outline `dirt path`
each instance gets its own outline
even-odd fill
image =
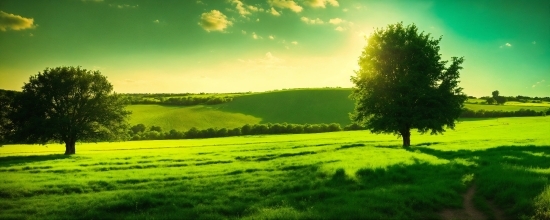
[[[450,209],[446,209],[439,213],[443,220],[486,220],[487,216],[476,208],[473,202],[473,200],[476,190],[476,186],[472,185],[463,196],[463,205],[464,209],[456,209],[454,210]],[[493,203],[486,201],[494,216],[496,220],[505,220],[504,216],[502,211],[497,208]]]

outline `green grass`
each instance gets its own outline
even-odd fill
[[[478,186],[478,196],[494,202],[511,219],[533,216],[549,216],[547,205],[550,200],[550,140],[547,133],[550,129],[550,117],[532,117],[477,120],[458,123],[456,130],[435,136],[412,134],[412,147],[409,151],[399,147],[401,140],[392,135],[374,135],[364,131],[290,135],[252,136],[195,140],[180,140],[77,144],[77,154],[70,156],[59,155],[64,151],[62,145],[11,145],[0,147],[0,219],[265,219],[439,219],[438,212],[446,208],[461,209],[462,195],[471,183]]]
[[[262,123],[283,123],[283,122],[300,124],[311,123],[309,124],[328,123],[339,123],[344,126],[351,123],[348,114],[353,111],[354,102],[348,98],[351,90],[347,89],[305,89],[303,90],[296,90],[269,92],[236,97],[234,101],[220,105],[220,110],[232,112],[236,112],[254,116],[262,119]]]
[[[147,126],[160,126],[166,131],[173,129],[181,131],[185,131],[193,127],[204,129],[213,127],[224,128],[229,128],[240,127],[245,124],[255,124],[260,123],[261,119],[253,116],[240,113],[235,113],[217,110],[218,106],[217,105],[211,106],[190,106],[192,107],[176,106],[146,105],[131,105],[126,108],[132,112],[129,123],[133,125],[141,123]]]

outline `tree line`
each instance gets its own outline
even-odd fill
[[[202,105],[211,105],[220,104],[232,101],[234,97],[226,96],[195,96],[173,97],[166,98],[164,97],[160,98],[156,98],[138,97],[126,96],[127,103],[132,105],[141,104],[148,104],[171,105],[183,106]]]
[[[544,101],[550,102],[550,97],[536,97],[520,96],[520,95],[513,97],[515,96],[500,96],[500,91],[496,90],[492,92],[492,97],[486,96],[479,98],[482,99],[486,101],[486,104],[493,104],[502,105],[506,103],[508,101],[513,101],[525,103],[541,103]],[[471,97],[474,98],[476,97]]]
[[[464,108],[466,109],[463,109],[460,117],[463,118],[488,118],[511,117],[520,117],[539,116],[543,116],[550,115],[550,107],[548,110],[544,111],[537,111],[529,109],[522,109],[515,111],[494,111],[496,110],[491,111],[487,111],[482,109],[476,111],[469,109]]]
[[[246,124],[241,127],[231,128],[215,128],[199,129],[194,127],[186,131],[178,131],[174,129],[164,133],[161,128],[157,126],[152,126],[148,128],[143,124],[134,125],[128,130],[129,140],[151,140],[174,139],[189,139],[206,138],[225,137],[251,135],[263,135],[286,134],[322,133],[327,132],[333,132],[345,130],[360,130],[362,127],[351,126],[343,128],[338,123],[324,124],[299,124],[277,123],[273,124],[270,123],[266,124]]]

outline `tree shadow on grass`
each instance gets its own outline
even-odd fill
[[[379,169],[364,168],[351,175],[343,169],[337,169],[334,174],[323,172],[319,163],[308,165],[281,166],[269,172],[260,171],[236,173],[224,176],[229,179],[221,182],[201,180],[200,186],[195,186],[190,180],[183,181],[170,187],[157,187],[153,189],[128,191],[118,193],[98,194],[98,198],[86,197],[72,203],[63,210],[57,210],[49,217],[88,219],[118,219],[132,216],[138,218],[185,219],[215,219],[234,218],[267,219],[438,219],[437,211],[447,207],[459,208],[461,203],[460,194],[467,188],[461,180],[464,173],[468,173],[470,167],[458,164],[433,164],[417,161],[412,164],[397,164]],[[251,176],[269,176],[269,181],[251,179]]]
[[[498,118],[459,118],[458,120],[459,122],[470,121],[482,121],[487,120],[496,119]]]
[[[66,159],[70,157],[70,155],[58,154],[52,154],[48,155],[40,155],[18,156],[12,156],[0,157],[0,167],[8,167],[14,165],[18,165],[28,163],[45,161],[62,159]]]
[[[476,196],[491,201],[500,208],[509,219],[518,219],[527,216],[533,216],[535,208],[533,200],[543,192],[544,188],[550,184],[550,146],[517,146],[511,145],[509,146],[501,146],[484,150],[471,151],[469,150],[447,151],[441,151],[429,148],[416,148],[412,149],[444,159],[455,161],[462,161],[467,163],[471,163],[476,167],[474,171],[474,180],[478,188]],[[477,204],[482,209],[487,207],[487,204]]]

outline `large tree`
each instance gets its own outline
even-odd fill
[[[363,125],[373,133],[391,133],[403,137],[403,146],[410,146],[411,129],[417,129],[421,134],[429,131],[433,134],[444,133],[445,127],[453,129],[467,98],[458,85],[459,81],[459,72],[462,68],[463,58],[451,57],[451,64],[447,66],[448,61],[443,61],[439,52],[441,38],[433,39],[430,35],[419,31],[414,24],[405,26],[400,22],[375,31],[367,40],[367,44],[359,58],[359,69],[350,80],[355,84],[351,97],[355,102],[355,108],[351,116],[352,121]]]
[[[8,136],[10,130],[9,130],[8,126],[10,122],[8,118],[8,114],[13,110],[13,102],[15,98],[15,97],[18,93],[16,91],[2,90],[0,88],[0,146],[8,142],[7,138],[7,134]]]
[[[55,68],[48,68],[34,76],[31,76],[29,82],[24,84],[22,92],[16,96],[13,105],[13,110],[8,114],[10,139],[16,142],[45,144],[50,141],[57,141],[65,144],[66,148],[65,154],[75,154],[75,142],[80,141],[99,141],[116,139],[126,132],[128,111],[126,111],[124,103],[120,97],[113,92],[113,87],[99,71],[92,71],[75,67],[59,67]]]

